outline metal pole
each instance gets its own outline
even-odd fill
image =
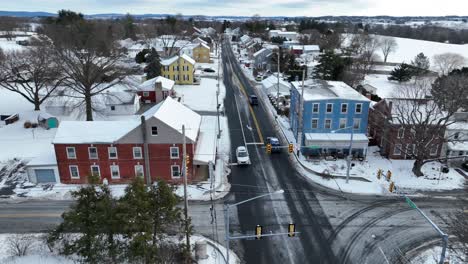
[[[349,151],[347,159],[347,170],[346,179],[346,183],[349,183],[350,172],[351,162],[352,152],[353,134],[354,127],[351,127],[351,138],[350,142]]]
[[[225,209],[225,229],[226,227],[225,232],[226,250],[226,256],[227,262],[228,264],[230,263],[230,259],[229,238],[229,207],[226,203],[224,207]]]
[[[278,45],[278,57],[277,74],[277,92],[276,103],[279,108],[279,86],[280,70],[280,48]]]
[[[218,132],[217,137],[219,140],[220,136],[220,132],[221,134],[220,128],[220,124],[219,107],[220,107],[219,102],[219,98],[220,89],[219,91],[220,81],[220,72],[219,74],[220,66],[220,53],[218,53],[218,65],[217,82],[216,100],[217,108],[217,114]]]
[[[190,237],[189,230],[188,213],[188,209],[187,188],[187,178],[188,174],[187,167],[187,157],[186,142],[185,129],[185,125],[182,125],[183,143],[183,168],[184,188],[184,207],[185,223],[186,243],[187,251],[189,255],[191,251],[190,248]]]
[[[303,127],[302,129],[303,123],[303,116],[302,118],[303,112],[304,97],[305,75],[305,70],[303,70],[302,79],[302,86],[300,102],[299,117],[298,139],[298,143],[297,145],[299,148],[299,155],[301,155],[302,142],[303,132]]]

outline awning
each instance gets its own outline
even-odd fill
[[[304,147],[317,148],[342,148],[349,147],[350,143],[351,135],[350,133],[305,133],[305,142]],[[362,134],[357,133],[353,135],[353,148],[366,148],[368,145],[368,139],[366,135],[361,133]]]

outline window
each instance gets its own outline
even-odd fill
[[[171,168],[171,174],[173,178],[177,178],[181,177],[180,168],[180,166],[176,165],[172,165]]]
[[[179,157],[179,147],[170,147],[170,155],[171,159],[178,159]]]
[[[331,129],[331,119],[325,119],[325,123],[324,128],[327,129]]]
[[[76,159],[76,152],[75,147],[67,147],[66,150],[67,154],[67,158],[70,159]]]
[[[400,144],[395,144],[393,154],[396,155],[401,155],[401,151],[402,145]]]
[[[151,129],[151,135],[153,136],[157,136],[158,135],[158,131],[157,126],[152,126]]]
[[[89,147],[88,149],[89,155],[89,159],[98,159],[98,152],[96,147]]]
[[[100,171],[100,169],[98,165],[92,165],[91,168],[91,174],[94,176],[100,177],[101,176]]]
[[[456,132],[455,134],[454,132],[453,139],[458,140],[459,138],[460,132]]]
[[[433,145],[432,146],[430,150],[430,154],[431,156],[435,156],[436,155],[438,150],[438,146],[435,144]]]
[[[133,147],[133,158],[136,159],[142,159],[142,148],[140,147]]]
[[[357,103],[355,106],[355,113],[362,113],[362,103]]]
[[[115,147],[108,147],[109,159],[117,159],[117,148]]]
[[[117,165],[112,165],[110,166],[111,174],[111,178],[114,179],[119,179],[120,177],[119,166]]]
[[[71,179],[78,179],[80,178],[79,173],[78,166],[74,165],[70,165],[69,167],[70,175]]]
[[[175,80],[179,80],[179,75],[175,75]]]
[[[354,121],[353,124],[353,129],[360,129],[361,120],[360,118],[356,118],[352,121]]]
[[[398,131],[397,139],[398,137],[400,139],[404,137],[404,128],[400,128]]]
[[[347,103],[343,103],[342,105],[341,103],[341,113],[347,113],[347,109],[348,105]]]
[[[317,129],[318,127],[318,119],[312,119],[311,126],[312,129]]]
[[[457,155],[462,156],[464,155],[464,151],[459,151],[459,154]]]
[[[333,104],[329,103],[327,103],[326,108],[326,112],[328,113],[332,113],[333,109]]]
[[[339,128],[341,129],[346,127],[347,119],[345,118],[341,118],[339,121]]]
[[[142,165],[136,165],[134,166],[135,172],[135,176],[138,177],[144,177],[144,166]]]
[[[110,106],[111,111],[115,111],[115,106]]]
[[[314,103],[313,106],[312,112],[315,113],[319,113],[319,104],[318,103]]]
[[[149,92],[143,92],[143,97],[149,97]]]

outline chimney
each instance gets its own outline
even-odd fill
[[[161,81],[157,81],[155,84],[155,92],[162,92],[162,83]]]
[[[156,83],[155,81],[155,98],[156,96],[155,102],[157,103],[161,102],[164,98],[164,94],[162,88],[162,83],[161,81],[157,81]]]
[[[366,93],[365,97],[366,96],[370,101],[371,99],[371,93]]]

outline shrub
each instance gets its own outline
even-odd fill
[[[37,128],[38,126],[38,124],[36,123],[31,123],[31,127],[33,128]]]
[[[24,122],[24,128],[28,129],[32,127],[32,125],[31,121],[28,120]]]

